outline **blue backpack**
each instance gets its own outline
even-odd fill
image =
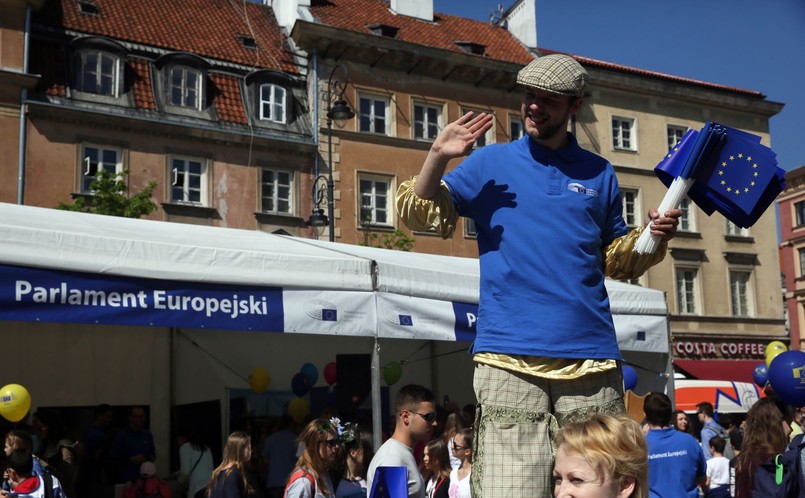
[[[802,460],[805,456],[805,442],[801,434],[794,438],[785,452],[777,455],[768,462],[764,463],[755,473],[753,488],[751,494],[752,498],[795,498],[800,497],[805,498],[805,475],[803,475],[803,465]]]

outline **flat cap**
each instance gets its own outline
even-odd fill
[[[525,86],[539,89],[567,96],[580,97],[584,95],[589,76],[583,67],[572,57],[560,54],[552,54],[537,58],[518,72],[517,83]]]

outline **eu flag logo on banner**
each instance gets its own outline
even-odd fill
[[[321,311],[321,320],[324,321],[337,321],[337,309],[333,309],[323,308]]]
[[[676,177],[696,180],[687,194],[708,216],[717,211],[740,227],[747,228],[755,223],[784,188],[784,171],[777,166],[776,155],[772,150],[760,143],[760,137],[730,127],[708,122],[700,133],[691,129],[674,149],[668,153],[655,169],[657,176],[669,187]]]
[[[371,489],[369,494],[369,498],[408,498],[407,475],[407,468],[403,466],[379,466],[376,470]]]
[[[405,315],[401,314],[400,316],[399,314],[399,324],[402,326],[413,326],[413,322],[412,317],[411,315]]]

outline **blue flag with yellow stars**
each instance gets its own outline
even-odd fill
[[[784,170],[778,167],[775,153],[769,148],[761,144],[759,136],[708,121],[701,131],[690,130],[656,167],[654,171],[667,187],[678,177],[695,180],[687,195],[709,216],[716,210],[738,226],[748,228],[754,224],[784,188]]]
[[[376,470],[371,489],[369,494],[369,498],[408,498],[407,475],[407,468],[403,466],[379,466]]]

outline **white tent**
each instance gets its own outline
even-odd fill
[[[446,341],[470,340],[474,331],[474,318],[478,297],[479,275],[478,260],[394,251],[275,235],[262,232],[100,216],[0,203],[0,320],[19,322],[47,322],[276,332],[397,339],[410,338]],[[670,371],[666,304],[663,292],[607,280],[619,344],[628,362],[642,366],[649,384],[665,385],[664,379]],[[379,389],[378,363],[374,359],[374,389]]]

